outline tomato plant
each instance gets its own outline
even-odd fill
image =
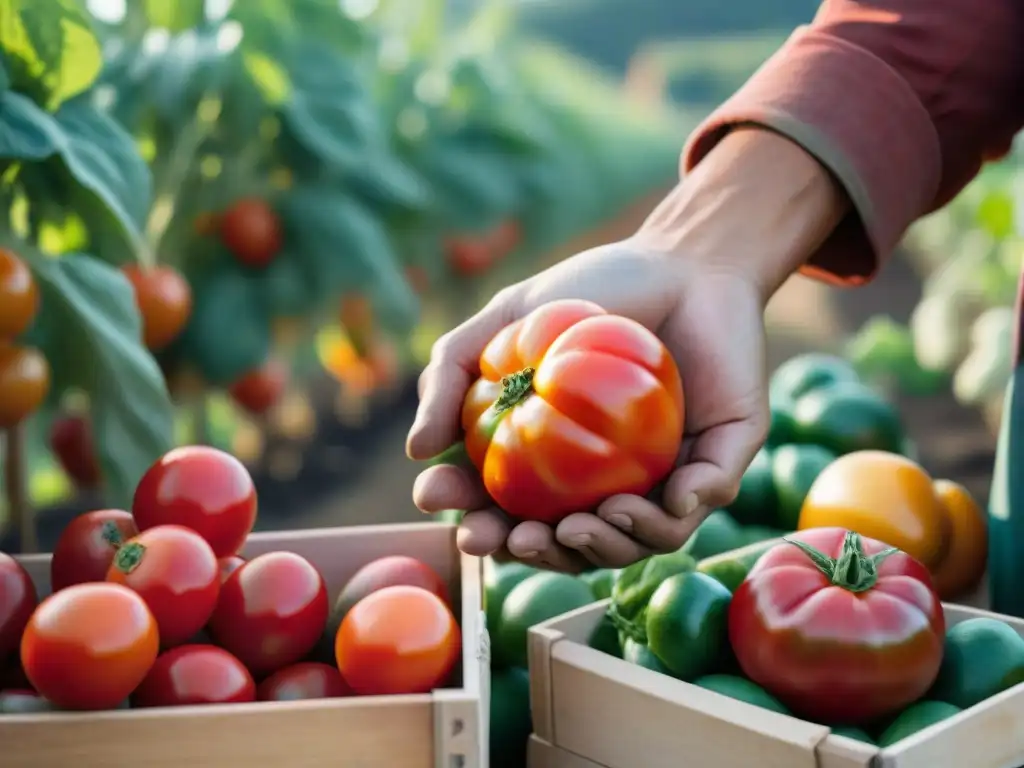
[[[50,368],[45,357],[36,349],[10,345],[0,346],[0,428],[10,428],[22,421],[42,404],[50,388]]]
[[[79,414],[68,414],[54,419],[50,431],[49,438],[51,450],[63,470],[79,489],[95,489],[102,480],[100,467],[93,442],[90,423],[87,417]]]
[[[23,566],[9,555],[0,552],[0,660],[4,660],[18,648],[22,633],[37,604],[37,593],[29,575]]]
[[[839,528],[821,528],[799,532],[763,555],[734,594],[729,610],[729,639],[736,657],[746,676],[772,694],[796,714],[819,722],[858,725],[895,713],[923,696],[935,681],[942,660],[945,623],[941,605],[926,568],[911,556],[882,542]]]
[[[315,567],[303,557],[290,552],[271,552],[256,557],[237,568],[222,585],[220,598],[209,624],[209,630],[217,643],[238,657],[254,675],[261,676],[296,662],[312,650],[322,635],[327,620],[329,607],[326,586],[322,577]]]
[[[195,531],[177,525],[162,525],[147,529],[122,545],[115,555],[107,574],[107,581],[124,585],[136,591],[145,601],[157,623],[162,647],[169,648],[186,642],[207,623],[216,606],[221,587],[220,566],[209,544]]]
[[[442,599],[422,588],[411,586],[390,586],[372,593],[359,602],[345,615],[336,638],[335,650],[338,667],[346,683],[357,693],[367,695],[426,693],[444,684],[461,654],[461,635],[452,612]]]
[[[21,655],[26,675],[36,690],[47,699],[63,709],[84,710],[112,709],[120,705],[144,678],[157,658],[159,643],[156,621],[141,596],[124,586],[107,583],[87,583],[69,587],[46,598],[32,615],[21,640]]]
[[[657,337],[637,322],[609,314],[590,302],[567,300],[547,304],[498,333],[479,358],[481,375],[468,392],[462,413],[467,453],[481,472],[487,490],[501,508],[514,517],[554,523],[573,512],[589,510],[611,495],[622,493],[645,494],[670,471],[678,453],[685,420],[681,379],[671,356]]]
[[[393,555],[379,558],[368,563],[358,570],[348,581],[338,596],[331,614],[331,627],[335,632],[346,614],[354,605],[368,595],[385,587],[400,585],[421,587],[441,598],[445,603],[449,603],[449,593],[446,585],[437,572],[420,560],[406,556]]]
[[[135,298],[142,320],[144,344],[151,350],[160,351],[172,342],[183,330],[191,311],[191,290],[185,278],[169,265],[159,265],[148,269],[136,264],[124,266],[123,270],[133,287]]]
[[[8,341],[17,337],[27,330],[35,318],[39,305],[39,293],[33,277],[27,265],[11,251],[5,248],[0,248],[0,339]]]
[[[54,592],[79,583],[104,581],[119,547],[138,533],[134,520],[128,512],[116,509],[107,509],[88,512],[77,516],[64,528],[55,546],[51,560],[51,586]]]
[[[255,683],[250,673],[239,660],[223,649],[210,645],[183,645],[165,652],[159,656],[144,679],[131,696],[131,703],[137,707],[155,707],[226,703],[241,703],[255,701]]]
[[[256,494],[251,477],[243,464],[232,455],[208,446],[190,446],[174,449],[166,454],[150,467],[138,483],[132,506],[132,512],[140,531],[166,524],[182,525],[198,532],[210,545],[218,558],[238,553],[255,523],[257,508]]]
[[[288,384],[289,370],[281,361],[272,358],[261,367],[247,373],[230,386],[229,392],[234,401],[245,410],[254,415],[264,414],[279,401]]]
[[[224,244],[241,263],[250,267],[265,267],[276,257],[282,246],[282,236],[280,218],[266,201],[258,199],[242,199],[234,203],[220,218],[220,235]]]
[[[336,667],[317,662],[303,662],[286,667],[276,672],[262,682],[257,689],[257,698],[261,701],[285,701],[343,697],[353,694]]]

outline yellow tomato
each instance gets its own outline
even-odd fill
[[[934,491],[932,479],[924,469],[906,457],[882,451],[858,451],[840,457],[827,467],[814,482],[802,507],[798,526],[800,530],[811,528],[837,526],[883,541],[908,553],[933,571],[944,559],[949,549],[950,525],[943,505]]]
[[[934,492],[941,503],[950,527],[950,543],[948,552],[939,565],[931,570],[934,584],[941,598],[947,600],[962,596],[978,585],[984,576],[987,564],[988,545],[986,516],[965,487],[950,480],[941,479],[934,482]]]

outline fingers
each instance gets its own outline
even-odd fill
[[[487,508],[491,503],[477,471],[451,465],[436,465],[425,470],[417,476],[413,488],[413,500],[418,509],[426,513],[434,513],[449,509],[475,510]]]
[[[620,495],[609,498],[595,511],[600,518],[624,534],[630,536],[646,549],[655,553],[664,553],[676,551],[687,541],[706,516],[699,510],[682,519],[670,514],[656,504],[644,498],[628,495]]]
[[[407,438],[406,451],[411,459],[420,460],[431,458],[447,448],[458,439],[462,403],[477,371],[479,356],[493,336],[511,321],[511,302],[502,298],[506,294],[499,294],[487,307],[438,340],[434,345],[431,361],[422,374],[419,381],[420,401],[415,420]]]
[[[569,516],[558,525],[555,534],[558,542],[571,550],[575,550],[589,562],[600,567],[618,568],[627,566],[652,554],[652,550],[594,514],[583,513]]]
[[[577,574],[588,566],[588,560],[582,553],[561,545],[556,539],[554,530],[549,526],[540,522],[528,521],[520,523],[513,528],[507,539],[507,550],[516,558],[528,564],[553,570]]]
[[[489,509],[469,512],[464,516],[457,533],[457,543],[460,550],[473,556],[482,557],[501,551],[505,546],[512,526],[507,517],[499,510],[491,508]]]

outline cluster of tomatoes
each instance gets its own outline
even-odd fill
[[[15,426],[39,407],[48,393],[50,381],[50,370],[45,356],[37,349],[16,344],[15,340],[31,326],[39,310],[39,292],[30,270],[23,260],[10,250],[0,248],[0,428],[5,429]]]
[[[410,558],[385,558],[369,563],[350,580],[331,614],[326,581],[311,561],[291,551],[270,551],[245,560],[239,553],[256,520],[257,500],[252,480],[243,465],[230,455],[209,447],[184,447],[169,452],[149,469],[137,487],[131,511],[101,510],[79,516],[62,534],[51,560],[52,594],[40,602],[29,574],[16,558],[0,555],[0,712],[48,709],[81,710],[187,705],[426,692],[446,682],[459,656],[462,640],[441,578],[427,566]]]

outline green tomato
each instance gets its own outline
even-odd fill
[[[529,674],[524,668],[510,668],[502,670],[492,670],[490,688],[490,713],[489,744],[490,758],[489,763],[492,768],[522,768],[526,763],[527,744],[532,730],[530,703]]]
[[[753,566],[762,555],[778,543],[773,540],[765,540],[758,546],[744,547],[743,553],[734,553],[717,556],[703,560],[697,565],[697,571],[710,576],[721,583],[732,592],[744,581]]]
[[[722,674],[714,674],[701,677],[693,681],[694,685],[746,703],[782,714],[790,714],[787,708],[773,696],[761,687],[749,680],[738,676]]]
[[[797,530],[802,505],[811,486],[822,470],[835,460],[835,454],[825,448],[815,445],[788,444],[778,447],[773,454],[772,475],[778,500],[777,513],[777,522],[783,528],[789,531]]]
[[[794,432],[793,409],[793,401],[787,400],[771,402],[770,407],[771,419],[769,433],[766,440],[766,445],[771,448],[791,442]]]
[[[573,576],[554,572],[540,572],[529,576],[514,586],[508,593],[503,602],[495,640],[492,644],[492,653],[509,665],[526,667],[528,662],[527,646],[528,632],[531,627],[594,602],[593,594],[586,584]]]
[[[856,383],[844,383],[808,393],[797,402],[794,412],[795,436],[797,442],[815,444],[841,455],[860,450],[879,450],[899,453],[903,446],[904,432],[899,415],[894,407],[865,385]]]
[[[776,402],[795,401],[807,393],[829,387],[837,383],[858,382],[859,378],[853,366],[845,359],[832,355],[817,353],[806,353],[791,358],[779,366],[772,375],[769,387],[771,399]]]
[[[920,731],[957,714],[963,710],[953,705],[945,702],[924,700],[911,705],[895,718],[885,730],[880,735],[877,744],[882,747],[888,747]]]
[[[694,572],[675,575],[663,582],[654,593],[647,608],[645,625],[648,647],[676,678],[691,680],[714,670],[722,660],[728,644],[727,621],[731,592],[714,578],[701,573]]]
[[[591,589],[596,600],[601,600],[610,598],[618,571],[613,569],[602,569],[600,568],[580,574],[580,579],[586,583]]]
[[[541,572],[540,570],[518,562],[498,563],[489,558],[485,563],[484,574],[484,584],[485,606],[488,632],[494,637],[498,632],[502,607],[507,596],[515,586],[527,578]]]
[[[1024,639],[1005,623],[992,618],[974,618],[955,625],[947,631],[943,659],[938,676],[929,697],[965,709],[976,704],[1024,681]]]
[[[733,518],[730,514],[722,510],[715,510],[704,520],[691,537],[686,546],[686,550],[698,561],[702,559],[734,550],[744,546],[743,529]]]
[[[737,522],[743,525],[770,525],[775,523],[777,501],[772,472],[772,453],[767,449],[760,449],[742,476],[737,496],[727,508],[729,512]]]

